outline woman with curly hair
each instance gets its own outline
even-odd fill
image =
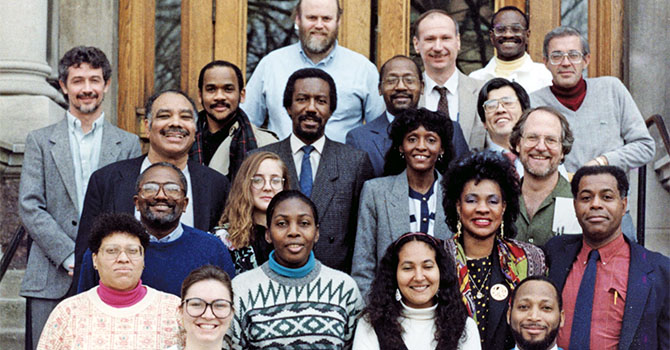
[[[452,235],[445,223],[444,211],[440,208],[442,200],[441,175],[453,157],[452,142],[453,128],[444,115],[424,109],[409,108],[400,113],[390,126],[390,136],[392,143],[386,156],[385,171],[386,177],[378,178],[367,181],[362,188],[353,261],[352,276],[358,284],[362,294],[366,297],[378,263],[388,246],[405,232],[423,232],[440,239],[450,239]]]
[[[265,239],[266,227],[266,210],[271,199],[279,192],[290,187],[288,171],[286,166],[276,153],[269,152],[258,152],[250,155],[244,160],[233,182],[227,202],[215,233],[224,242],[231,252],[237,274],[254,268],[261,265],[267,260],[272,247]]]
[[[424,233],[416,232],[405,234],[389,246],[380,263],[379,269],[371,286],[370,299],[358,324],[354,340],[353,349],[389,349],[408,350],[419,349],[423,350],[438,349],[481,349],[478,330],[475,323],[467,314],[464,306],[460,299],[457,277],[452,259],[436,239]]]
[[[445,248],[455,259],[460,291],[469,315],[477,321],[483,349],[505,349],[514,347],[514,343],[505,318],[510,294],[517,284],[528,276],[545,274],[546,270],[544,254],[537,246],[512,239],[516,233],[515,223],[519,210],[519,181],[511,164],[504,156],[492,151],[487,151],[472,154],[453,164],[445,176],[449,181],[443,181],[444,195],[443,205],[449,226],[456,234],[453,239],[445,241]]]

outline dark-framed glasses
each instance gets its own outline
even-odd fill
[[[493,27],[492,30],[495,36],[500,36],[504,35],[507,31],[509,31],[515,36],[521,36],[526,30],[526,28],[519,24],[514,24],[510,25],[498,25]]]
[[[232,311],[232,302],[228,300],[224,299],[217,299],[209,303],[199,298],[190,298],[182,301],[182,306],[188,315],[195,318],[202,316],[206,311],[207,307],[211,308],[212,313],[216,318],[221,319],[228,317]]]
[[[164,183],[147,182],[141,185],[139,192],[139,194],[141,197],[146,199],[156,197],[162,188],[165,195],[170,198],[176,200],[182,199],[186,193],[179,184],[170,182]]]
[[[412,75],[405,75],[401,77],[397,76],[389,76],[383,79],[383,84],[385,87],[390,88],[396,87],[398,83],[402,80],[403,84],[408,87],[415,87],[419,83],[419,79]]]
[[[486,112],[492,112],[496,110],[501,103],[503,107],[508,108],[513,107],[519,101],[516,97],[506,96],[499,99],[492,99],[488,100],[483,103],[483,107]]]
[[[282,190],[284,185],[285,179],[281,177],[277,176],[273,176],[266,180],[264,176],[256,175],[251,178],[251,184],[254,189],[260,190],[264,187],[267,181],[269,181],[270,187],[275,190]]]
[[[541,141],[543,141],[546,147],[551,149],[555,149],[559,147],[560,143],[560,139],[556,137],[552,136],[543,136],[532,134],[526,136],[522,136],[522,142],[523,146],[531,148],[536,146]]]
[[[99,248],[99,253],[104,259],[109,260],[117,260],[121,253],[124,252],[127,257],[132,260],[136,260],[141,258],[143,254],[143,247],[140,245],[130,245],[122,246],[113,244],[103,246]]]
[[[567,52],[556,51],[551,52],[549,56],[550,63],[553,65],[559,65],[567,55],[569,61],[574,64],[581,63],[583,58],[583,53],[579,51],[575,50],[571,50]]]

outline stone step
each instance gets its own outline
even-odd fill
[[[7,271],[4,276],[0,284],[0,297],[4,297],[9,298],[14,297],[18,297],[21,286],[22,281],[25,274],[25,270],[19,270],[13,269]]]
[[[0,329],[0,349],[7,350],[20,350],[25,348],[24,335],[24,328],[8,328],[6,329]]]
[[[17,328],[21,328],[25,326],[25,298],[0,298],[0,315],[2,315],[0,318],[0,330],[6,329]]]

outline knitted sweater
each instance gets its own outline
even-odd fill
[[[577,111],[572,111],[560,103],[548,87],[543,88],[530,95],[531,107],[549,105],[559,110],[567,119],[574,136],[574,141],[571,152],[565,156],[565,167],[570,172],[574,172],[587,162],[601,155],[606,157],[610,165],[618,166],[628,172],[630,168],[640,167],[651,161],[655,153],[655,143],[646,126],[645,122],[632,97],[621,81],[613,77],[586,78],[587,89],[585,98]]]
[[[316,261],[315,267],[307,276],[300,278],[289,278],[281,276],[271,270],[268,263],[237,276],[233,281],[235,314],[227,336],[231,338],[234,349],[346,349],[350,348],[356,323],[356,319],[363,307],[363,302],[356,284],[351,277],[339,271],[330,268]]]
[[[191,271],[203,265],[210,264],[217,266],[225,270],[231,277],[235,277],[235,269],[228,250],[221,240],[215,236],[186,225],[182,225],[184,230],[182,236],[174,241],[165,243],[151,242],[146,250],[144,260],[145,267],[141,277],[144,284],[164,292],[180,296],[182,282]],[[82,260],[82,265],[78,289],[79,293],[87,290],[98,284],[99,278],[92,265],[91,251],[87,249]]]
[[[96,287],[86,292],[66,299],[59,304],[50,315],[41,335],[37,350],[60,350],[77,349],[102,350],[131,349],[161,349],[178,343],[177,307],[180,303],[180,298],[147,287],[147,293],[143,299],[136,304],[125,308],[117,308],[107,305],[99,298]]]

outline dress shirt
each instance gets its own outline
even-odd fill
[[[506,152],[510,152],[509,150],[493,142],[490,138],[488,134],[487,135],[487,149],[497,152],[499,152],[502,154]],[[520,157],[517,157],[514,162],[514,166],[519,178],[523,177],[524,173],[524,168],[522,163],[521,162]]]
[[[176,240],[180,237],[181,237],[184,231],[182,225],[178,224],[174,230],[172,232],[160,239],[159,239],[154,236],[150,234],[149,237],[151,242],[164,243],[168,243]]]
[[[630,259],[630,247],[621,234],[615,240],[598,249],[600,256],[600,262],[597,266],[596,278],[594,291],[590,343],[590,349],[616,349],[619,341],[625,307]],[[565,322],[558,335],[558,345],[564,348],[569,348],[572,325],[577,297],[581,281],[585,271],[588,260],[588,256],[592,248],[584,243],[571,269],[562,292],[565,314]]]
[[[434,236],[434,230],[437,205],[437,192],[442,190],[437,178],[437,174],[435,177],[436,180],[428,191],[424,195],[409,188],[410,195],[408,196],[409,204],[409,214],[410,232],[423,232],[431,236]],[[421,227],[423,222],[427,222],[428,226],[427,230],[422,230]],[[425,202],[427,205],[427,210],[422,210],[422,206]]]
[[[188,168],[188,164],[182,171],[187,181],[187,195],[190,199],[187,205],[185,212],[181,214],[180,223],[193,227],[194,218],[193,211],[193,193],[190,175]],[[149,160],[146,156],[141,165],[140,174],[144,172],[152,163]],[[136,207],[135,210],[135,217],[140,221],[141,216]]]
[[[296,170],[296,172],[300,177],[302,161],[304,153],[301,148],[306,145],[298,138],[294,134],[290,134],[290,143]],[[325,137],[322,136],[320,139],[311,144],[314,148],[310,154],[310,162],[312,169],[312,180],[315,180],[320,160],[323,150],[325,143]]]
[[[68,111],[66,114],[70,147],[73,161],[75,184],[77,199],[77,207],[79,215],[81,215],[84,199],[90,176],[94,171],[98,169],[102,140],[104,121],[104,112],[93,122],[91,130],[85,133],[83,132],[80,120],[74,116]]]
[[[338,45],[337,40],[334,47],[329,55],[316,64],[305,54],[299,42],[273,51],[261,60],[252,75],[246,87],[245,102],[240,105],[247,114],[250,121],[260,127],[268,117],[268,129],[274,132],[282,141],[292,132],[292,122],[283,104],[283,95],[289,75],[302,68],[319,68],[330,74],[335,82],[337,93],[337,108],[327,122],[325,134],[332,140],[344,143],[346,135],[350,130],[362,124],[364,120],[370,122],[384,112],[385,106],[383,99],[378,92],[379,75],[375,66],[365,57],[353,51]]]
[[[425,73],[423,73],[425,86],[424,84],[425,108],[426,108],[432,111],[436,111],[440,97],[440,93],[434,89],[437,86],[442,87],[446,87],[448,91],[447,94],[449,113],[450,118],[454,121],[458,121],[459,115],[458,83],[459,81],[458,72],[455,70],[451,77],[442,86],[438,84]]]

